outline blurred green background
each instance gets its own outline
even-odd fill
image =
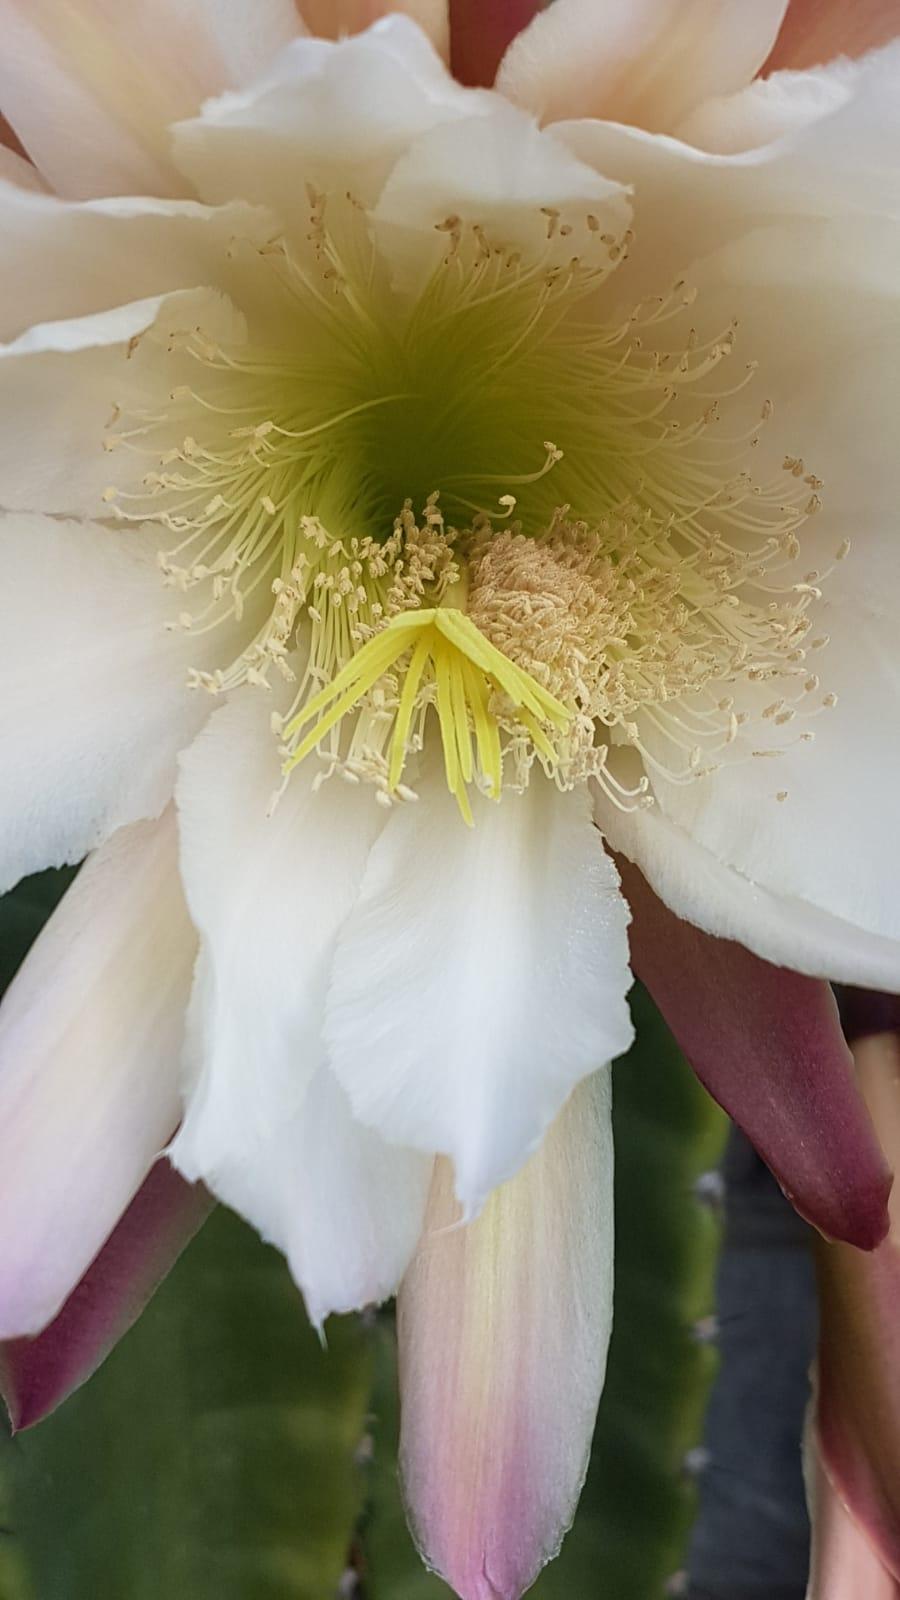
[[[396,1474],[397,1410],[394,1328],[391,1307],[360,1318],[330,1319],[325,1350],[309,1325],[283,1260],[232,1213],[216,1210],[141,1318],[96,1376],[52,1418],[15,1438],[0,1435],[0,1600],[392,1600],[437,1600],[450,1592],[421,1566],[405,1528]],[[637,989],[633,996],[638,1041],[615,1068],[617,1252],[616,1315],[608,1375],[585,1492],[564,1551],[532,1590],[535,1600],[658,1600],[677,1593],[695,1508],[694,1457],[715,1365],[714,1348],[703,1336],[711,1310],[721,1222],[697,1180],[718,1165],[726,1120],[694,1079],[649,1000]],[[0,971],[7,982],[72,874],[43,873],[0,901]]]

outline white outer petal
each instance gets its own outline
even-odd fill
[[[4,509],[97,517],[112,516],[103,496],[108,487],[136,490],[150,461],[125,449],[110,454],[103,448],[114,403],[127,417],[129,410],[166,412],[169,393],[178,383],[193,380],[196,369],[189,357],[167,351],[169,333],[201,325],[209,337],[239,342],[247,336],[244,319],[224,296],[204,288],[151,297],[86,316],[36,325],[0,349],[0,409],[5,421],[0,436],[0,504]],[[180,442],[183,427],[164,439],[159,451]]]
[[[179,1118],[178,1064],[196,940],[179,888],[174,817],[168,812],[159,822],[126,828],[89,860],[31,951],[0,1009],[0,1115],[4,1148],[0,1179],[0,1339],[34,1333],[51,1320],[91,1262],[143,1180]]]
[[[453,1156],[458,1194],[468,1215],[474,1214],[495,1185],[514,1174],[534,1149],[576,1082],[629,1047],[632,1031],[625,995],[628,988],[627,912],[615,872],[591,824],[589,798],[583,790],[564,794],[538,775],[523,795],[505,792],[499,804],[474,796],[475,828],[466,830],[435,757],[418,784],[419,800],[394,811],[369,857],[358,901],[339,935],[328,1002],[326,1036],[332,1067],[347,1091],[356,1114],[392,1142]]]
[[[291,0],[253,0],[252,21],[243,0],[97,0],[0,0],[0,27],[5,45],[0,63],[0,98],[5,114],[40,171],[58,193],[74,197],[142,192],[173,195],[186,187],[170,160],[169,123],[192,113],[206,97],[252,79],[301,26]]]
[[[268,726],[272,699],[247,689],[221,710],[183,759],[178,789],[184,883],[203,944],[192,1001],[187,1060],[186,1114],[170,1154],[185,1175],[203,1180],[285,1252],[313,1319],[386,1297],[395,1287],[418,1236],[430,1165],[416,1153],[388,1150],[374,1134],[354,1122],[343,1092],[328,1073],[321,1033],[326,989],[337,931],[355,899],[367,853],[385,818],[369,789],[352,788],[336,777],[314,793],[315,763],[297,770],[272,816],[266,814],[281,777],[276,739]]]
[[[761,147],[800,130],[840,110],[850,100],[861,69],[858,63],[841,60],[821,68],[808,71],[782,71],[757,80],[735,94],[715,97],[698,106],[675,130],[678,138],[709,152],[729,155]]]
[[[632,215],[625,190],[581,162],[549,132],[539,129],[531,116],[493,96],[483,96],[483,115],[436,127],[418,138],[398,161],[386,183],[374,215],[377,234],[399,287],[414,292],[422,289],[448,251],[448,235],[439,225],[456,214],[466,223],[482,225],[490,246],[517,250],[541,263],[567,265],[576,249],[586,265],[606,265],[608,249],[600,233],[622,235]],[[547,206],[560,214],[559,221],[572,227],[571,235],[559,228],[549,240]],[[588,215],[597,217],[601,226],[587,224]]]
[[[161,586],[152,538],[38,516],[11,515],[0,519],[0,541],[4,586],[0,602],[0,743],[4,753],[0,775],[0,891],[37,868],[76,861],[124,824],[160,813],[173,792],[176,752],[193,737],[209,709],[208,697],[190,696],[184,686],[191,657],[185,635],[165,631],[164,620],[172,614],[172,594]]]
[[[304,185],[309,181],[325,189],[337,186],[367,203],[376,197],[397,158],[417,135],[439,123],[476,114],[495,97],[457,86],[423,33],[407,17],[391,16],[364,34],[334,43],[316,39],[299,39],[282,52],[266,75],[248,89],[206,104],[200,117],[175,129],[175,155],[181,167],[203,196],[216,202],[238,196],[273,207],[292,229],[308,233],[309,204]]]
[[[555,123],[552,135],[608,179],[633,186],[635,240],[626,265],[617,271],[614,283],[626,307],[670,285],[703,258],[776,219],[819,219],[843,230],[847,263],[861,280],[878,272],[878,258],[849,232],[865,221],[900,217],[900,166],[895,157],[900,133],[900,42],[873,54],[851,71],[836,65],[823,70],[833,87],[824,96],[831,108],[811,120],[797,119],[771,143],[732,155],[711,154],[679,140],[620,125],[588,119]],[[817,250],[806,252],[810,271],[817,267]],[[842,326],[850,329],[850,317],[841,315]]]
[[[736,940],[767,961],[816,977],[900,993],[900,942],[871,934],[804,901],[759,885],[722,862],[663,814],[659,807],[625,813],[612,806],[603,794],[595,790],[595,817],[609,845],[635,862],[661,900],[679,916],[719,938]]]
[[[496,88],[546,121],[582,115],[635,124],[656,131],[670,130],[703,100],[742,88],[751,81],[770,53],[789,0],[559,0],[555,0],[515,38],[500,65]]]
[[[438,1162],[423,1240],[397,1299],[402,1413],[401,1468],[411,1521],[423,1555],[465,1600],[517,1600],[557,1549],[570,1523],[584,1478],[605,1366],[612,1316],[613,1268],[613,1156],[610,1117],[610,1072],[605,1069],[576,1088],[537,1152],[518,1175],[493,1193],[478,1220],[459,1227],[449,1162]]]
[[[236,237],[262,242],[275,232],[274,220],[241,203],[213,209],[196,202],[131,198],[69,202],[0,182],[0,336],[9,341],[32,325],[91,315],[166,292],[212,283],[228,289],[240,269],[229,264],[228,253]]]

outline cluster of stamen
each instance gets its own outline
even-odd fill
[[[752,365],[728,388],[720,371],[736,345],[733,325],[709,341],[673,332],[694,299],[682,282],[611,328],[588,305],[631,241],[603,233],[595,216],[577,219],[584,253],[559,253],[576,228],[554,208],[544,208],[545,255],[493,245],[483,228],[452,215],[437,225],[444,253],[420,294],[403,306],[387,282],[366,213],[348,195],[334,205],[310,189],[309,236],[300,252],[278,239],[258,252],[297,327],[283,346],[223,341],[198,328],[167,331],[167,353],[197,378],[172,386],[165,408],[112,419],[105,447],[152,458],[148,470],[104,496],[112,516],[163,526],[174,538],[158,557],[164,581],[186,597],[172,625],[223,640],[222,664],[196,667],[190,682],[214,693],[283,679],[292,685],[289,709],[272,715],[286,774],[316,751],[321,774],[371,781],[384,804],[413,796],[406,771],[435,715],[449,783],[468,821],[470,785],[498,797],[503,781],[523,787],[536,764],[563,788],[593,776],[619,806],[648,803],[649,779],[627,789],[614,777],[610,754],[623,743],[639,750],[645,768],[680,783],[709,773],[720,761],[775,753],[785,741],[750,738],[754,718],[780,729],[815,704],[820,684],[807,656],[828,641],[812,636],[812,613],[825,573],[796,575],[802,525],[818,511],[820,482],[792,457],[770,483],[755,483],[744,466],[772,415],[768,401],[742,433],[723,435],[722,407],[752,381]],[[757,709],[753,686],[772,681],[774,699]],[[422,482],[404,483],[411,459]]]

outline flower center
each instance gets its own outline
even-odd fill
[[[529,259],[454,215],[438,225],[441,256],[416,293],[396,290],[388,277],[371,217],[350,198],[328,199],[311,189],[308,245],[276,241],[252,255],[248,269],[248,334],[165,329],[167,355],[182,369],[165,402],[121,427],[118,407],[106,447],[154,457],[151,470],[105,495],[115,516],[164,525],[175,539],[159,558],[166,583],[197,596],[178,622],[198,635],[241,627],[243,643],[219,668],[195,672],[193,682],[216,693],[248,682],[269,688],[273,670],[296,685],[291,709],[273,720],[282,737],[286,774],[316,749],[330,769],[373,780],[385,802],[412,792],[403,781],[407,758],[420,749],[433,705],[450,785],[466,816],[471,782],[496,797],[504,780],[525,784],[535,761],[562,786],[594,775],[619,804],[641,803],[647,784],[623,790],[610,772],[610,750],[621,742],[638,747],[646,767],[682,782],[710,770],[752,715],[736,704],[734,686],[779,679],[785,692],[759,713],[780,727],[819,686],[805,659],[819,573],[793,578],[802,524],[817,510],[819,482],[792,458],[769,484],[754,484],[744,465],[772,411],[767,403],[751,427],[723,437],[720,411],[751,381],[751,368],[729,389],[723,379],[735,329],[706,342],[680,329],[692,300],[682,284],[612,325],[601,316],[604,281],[627,246],[600,233],[597,219],[544,212],[547,250]],[[560,258],[560,234],[574,250]]]

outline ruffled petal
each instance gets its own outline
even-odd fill
[[[174,817],[169,812],[160,821],[123,830],[86,864],[24,963],[0,1009],[0,1123],[5,1143],[0,1175],[0,1339],[36,1333],[54,1317],[92,1261],[144,1179],[180,1116],[177,1078],[185,1009],[196,940],[182,900],[177,871]]]
[[[418,1237],[430,1165],[415,1153],[391,1151],[352,1118],[344,1094],[328,1073],[321,1033],[334,939],[356,896],[368,851],[385,817],[372,795],[334,779],[318,790],[311,767],[298,770],[271,816],[270,803],[281,781],[277,743],[268,724],[271,701],[250,689],[221,710],[183,759],[178,791],[185,889],[203,944],[191,1008],[186,1114],[170,1154],[185,1176],[200,1178],[285,1252],[314,1319],[386,1297],[395,1287]]]
[[[812,67],[841,56],[857,57],[888,42],[900,34],[900,16],[895,0],[854,0],[850,5],[844,0],[790,0],[786,15],[774,47],[764,70]]]
[[[848,293],[857,296],[880,284],[882,294],[897,288],[889,233],[867,250],[856,231],[868,216],[870,226],[887,217],[900,218],[900,168],[894,154],[900,134],[900,45],[894,44],[853,66],[835,64],[792,97],[812,113],[795,115],[775,140],[750,155],[711,155],[677,139],[651,135],[640,129],[587,119],[554,123],[553,136],[606,178],[634,187],[634,240],[626,267],[618,269],[613,283],[628,303],[657,292],[687,273],[693,282],[698,262],[731,245],[737,261],[747,242],[758,289],[763,287],[753,250],[769,244],[770,288],[776,288],[780,270],[799,257],[775,237],[766,241],[763,230],[789,218],[798,230],[816,223],[818,236],[805,242],[805,262],[810,285],[833,284],[826,352],[836,340],[851,341],[855,322],[844,313]],[[794,306],[788,313],[768,307],[768,344],[781,344],[784,367],[798,363],[798,343],[811,348],[808,315],[794,325]],[[740,277],[730,286],[729,315],[742,317]],[[750,359],[749,332],[742,326],[740,350]],[[818,320],[816,300],[809,311]]]
[[[81,317],[168,292],[210,283],[227,287],[231,277],[228,257],[236,237],[261,242],[273,234],[274,220],[240,203],[213,209],[191,201],[121,198],[71,203],[13,182],[0,182],[0,331],[4,340],[12,340],[33,325]],[[30,174],[36,170],[21,162]]]
[[[635,868],[621,861],[622,882],[632,910],[631,943],[633,967],[650,992],[683,1051],[705,1086],[748,1135],[799,1212],[829,1237],[846,1240],[866,1251],[878,1245],[887,1233],[891,1175],[864,1102],[856,1086],[852,1062],[840,1028],[836,1005],[829,986],[764,962],[731,941],[710,938],[664,909]]]
[[[179,126],[174,135],[177,162],[205,198],[217,202],[238,196],[273,207],[289,228],[305,237],[309,226],[309,205],[305,183],[344,191],[351,185],[354,196],[367,204],[376,198],[395,161],[418,134],[444,121],[477,113],[483,97],[455,84],[433,46],[408,17],[391,16],[364,34],[335,43],[301,38],[280,54],[269,72],[248,89],[206,104],[200,117]]]
[[[0,104],[35,164],[57,193],[74,197],[141,192],[168,195],[183,191],[183,181],[170,160],[169,123],[192,113],[206,97],[251,80],[300,28],[292,0],[254,0],[251,27],[244,0],[160,0],[151,7],[137,0],[0,0],[0,27],[5,45],[0,63]]]
[[[153,1168],[87,1271],[53,1321],[35,1338],[10,1340],[0,1347],[0,1388],[15,1432],[40,1422],[89,1379],[135,1321],[215,1204],[202,1187],[188,1185],[163,1158]]]
[[[0,890],[44,866],[77,861],[124,824],[159,814],[172,794],[177,751],[192,738],[211,708],[208,695],[189,695],[184,684],[194,654],[186,634],[164,630],[172,611],[172,594],[162,587],[153,543],[141,536],[43,517],[0,517],[0,537],[5,585],[0,605],[0,651],[4,691],[0,707],[0,740],[5,754],[0,777]]]
[[[158,410],[164,416],[172,387],[195,376],[191,358],[170,348],[173,334],[201,326],[208,338],[239,341],[246,336],[244,320],[223,295],[210,290],[187,290],[128,303],[91,315],[34,326],[0,350],[0,408],[5,418],[0,440],[0,504],[5,509],[109,517],[107,490],[138,489],[148,461],[121,448],[111,453],[111,415]],[[168,437],[159,431],[155,437],[173,445],[181,440],[174,424]]]
[[[900,482],[892,422],[900,400],[900,171],[893,157],[900,116],[900,48],[892,47],[861,66],[851,98],[838,110],[751,158],[710,158],[670,141],[582,124],[553,129],[584,158],[589,144],[612,175],[636,181],[634,288],[649,282],[654,258],[688,270],[699,291],[691,316],[700,338],[737,320],[739,357],[760,367],[742,399],[748,431],[757,423],[765,400],[775,405],[754,462],[757,481],[773,481],[787,456],[802,459],[825,480],[821,511],[801,532],[796,581],[812,570],[823,573],[823,597],[811,612],[813,634],[828,645],[807,658],[814,692],[781,727],[761,716],[779,691],[764,683],[737,691],[735,709],[754,718],[709,776],[683,786],[655,774],[652,789],[662,813],[708,853],[768,893],[803,903],[879,939],[900,941],[900,859],[895,848],[894,790],[900,778],[900,749],[890,734],[900,715],[900,646],[890,598],[900,587],[900,550],[894,532]],[[848,536],[853,543],[846,563],[834,560]],[[771,760],[752,755],[759,748],[778,753]],[[624,160],[626,144],[637,164]]]
[[[625,190],[578,160],[549,133],[538,128],[531,116],[493,96],[475,97],[482,114],[448,123],[423,134],[397,162],[383,190],[375,214],[376,230],[398,286],[413,293],[422,289],[447,253],[446,218],[483,226],[489,245],[514,250],[542,266],[569,266],[573,239],[561,227],[548,236],[548,208],[579,225],[579,249],[585,264],[608,264],[608,246],[601,235],[623,235],[632,214]],[[586,215],[596,218],[592,231],[583,225]]]
[[[561,1546],[583,1484],[611,1329],[613,1277],[613,1159],[610,1117],[610,1074],[606,1069],[579,1086],[532,1159],[516,1177],[494,1192],[477,1221],[461,1226],[449,1162],[437,1163],[424,1238],[398,1298],[402,1415],[401,1468],[411,1524],[423,1554],[463,1600],[517,1600]]]
[[[659,807],[624,812],[615,807],[598,791],[595,798],[595,818],[611,846],[636,864],[660,900],[680,917],[722,940],[736,940],[763,959],[813,977],[900,991],[900,942],[869,933],[805,901],[762,887],[723,862],[662,813]]]
[[[736,91],[751,81],[769,54],[788,4],[785,0],[720,0],[554,0],[511,44],[497,74],[497,89],[544,121],[583,116],[633,124],[654,131],[670,131],[696,106],[710,96]]]
[[[319,36],[333,39],[362,31],[384,16],[397,13],[409,16],[430,38],[434,46],[446,60],[449,53],[449,30],[448,0],[302,0],[301,7],[304,21],[313,33]]]
[[[625,908],[615,871],[600,847],[583,790],[565,793],[539,778],[523,794],[505,793],[499,805],[476,795],[474,829],[463,826],[441,769],[433,760],[418,784],[419,801],[395,810],[369,856],[358,901],[339,935],[328,1002],[326,1034],[332,1065],[358,1116],[392,1142],[453,1156],[457,1193],[468,1215],[473,1216],[495,1185],[512,1175],[534,1149],[576,1082],[627,1049],[633,1033],[625,997],[629,982]]]

